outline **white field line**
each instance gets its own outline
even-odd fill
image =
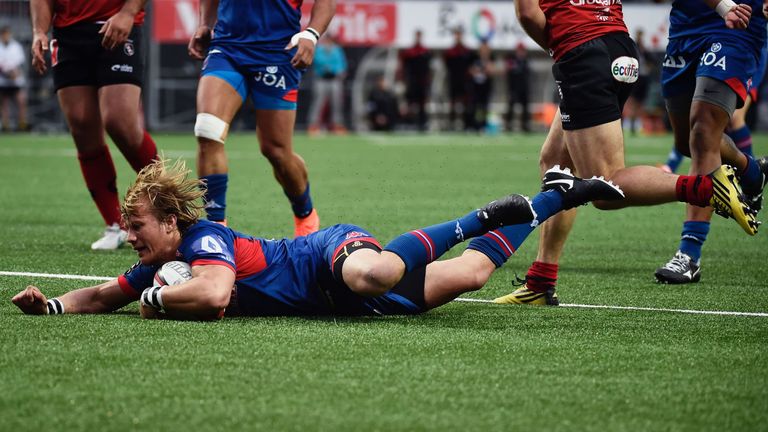
[[[573,308],[598,309],[624,310],[639,311],[664,312],[693,314],[710,315],[739,316],[768,317],[768,313],[757,312],[717,311],[658,308],[625,306],[599,305],[573,304],[560,304],[560,307]],[[0,271],[0,276],[23,277],[31,277],[78,280],[105,281],[115,279],[115,277],[104,277],[79,275],[21,272]],[[461,302],[484,303],[494,303],[490,300],[470,298],[458,298],[453,301]]]

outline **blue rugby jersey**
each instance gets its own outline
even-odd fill
[[[422,309],[400,295],[390,293],[377,297],[364,297],[354,293],[333,278],[331,266],[333,251],[345,243],[363,238],[376,242],[368,232],[352,225],[336,225],[306,236],[293,239],[271,240],[252,237],[206,220],[200,220],[184,233],[178,252],[178,259],[193,265],[224,265],[236,273],[236,298],[239,309],[244,315],[325,315],[333,313],[346,315],[399,314],[421,313]],[[149,266],[138,263],[118,278],[121,289],[131,297],[137,298],[144,289],[152,285],[153,277],[159,266]],[[333,308],[329,301],[328,293],[333,296]]]
[[[672,4],[672,9],[670,13],[670,23],[669,38],[674,39],[684,37],[692,37],[706,35],[711,35],[715,33],[725,33],[748,42],[758,48],[762,48],[766,39],[766,19],[762,13],[763,0],[744,0],[735,2],[749,5],[753,9],[749,25],[746,30],[732,30],[725,27],[723,18],[710,8],[702,0],[675,0]]]
[[[224,49],[227,54],[233,57],[236,63],[243,65],[258,64],[262,65],[288,63],[295,53],[295,48],[288,51],[283,50],[293,35],[300,31],[301,5],[304,0],[220,0],[218,10],[218,19],[214,29],[214,35],[210,49]]]

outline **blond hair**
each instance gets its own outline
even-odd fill
[[[201,199],[205,192],[205,187],[203,182],[196,178],[189,178],[190,171],[183,160],[179,159],[169,166],[169,160],[161,158],[146,166],[139,172],[135,181],[127,190],[124,201],[120,208],[124,220],[135,213],[144,200],[150,205],[152,213],[160,220],[166,220],[168,216],[173,215],[177,216],[177,225],[182,233],[201,218],[204,205]]]

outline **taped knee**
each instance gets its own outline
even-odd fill
[[[218,142],[224,145],[228,131],[229,124],[214,115],[206,113],[199,113],[196,118],[196,122],[194,128],[195,137],[203,138]]]

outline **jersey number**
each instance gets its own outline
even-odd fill
[[[212,253],[222,253],[222,246],[218,240],[211,236],[206,236],[201,239],[201,247],[205,252]]]

